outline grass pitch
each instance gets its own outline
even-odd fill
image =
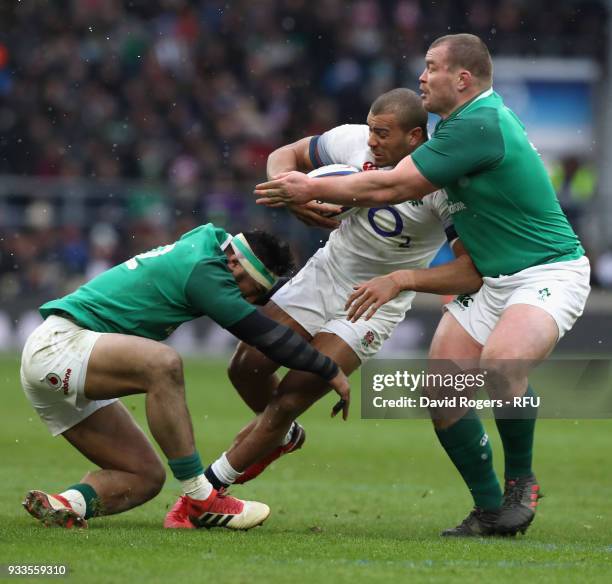
[[[0,386],[2,390],[2,417],[0,429],[0,564],[68,564],[72,582],[201,582],[351,582],[430,582],[469,581],[602,582],[612,582],[612,472],[610,466],[610,421],[540,421],[537,426],[535,467],[545,495],[534,523],[525,538],[447,541],[438,536],[439,530],[458,523],[470,510],[470,499],[459,477],[438,444],[427,420],[364,421],[359,419],[358,376],[352,378],[354,402],[349,422],[328,418],[333,399],[330,395],[300,419],[309,433],[304,449],[277,462],[255,482],[232,489],[235,495],[265,501],[272,507],[272,515],[263,527],[245,533],[220,530],[180,532],[161,529],[165,512],[179,494],[178,484],[171,477],[156,500],[122,515],[92,520],[88,530],[70,531],[40,527],[19,505],[27,489],[37,488],[53,492],[77,481],[92,466],[61,438],[52,439],[25,399],[19,385],[17,356],[0,357]],[[207,463],[228,446],[233,436],[251,417],[227,381],[224,362],[200,360],[186,362],[188,396],[199,448]],[[125,400],[139,421],[144,421],[142,396]],[[494,444],[498,470],[503,462],[493,421],[485,420]]]

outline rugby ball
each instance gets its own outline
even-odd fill
[[[312,178],[328,177],[333,176],[341,176],[348,175],[360,172],[357,168],[349,165],[341,164],[332,164],[330,165],[323,166],[309,172],[308,176]],[[324,216],[336,219],[341,220],[360,209],[359,207],[342,206],[340,211],[336,213],[329,213]]]

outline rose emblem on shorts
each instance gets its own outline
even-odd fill
[[[51,388],[51,389],[56,390],[61,389],[62,385],[62,383],[60,375],[55,373],[50,373],[46,375],[45,379],[47,383]]]
[[[370,330],[366,332],[364,336],[361,340],[361,344],[364,349],[369,347],[373,342],[375,340],[375,336],[374,331]]]

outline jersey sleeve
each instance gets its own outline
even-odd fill
[[[326,165],[335,164],[348,164],[351,156],[355,151],[364,147],[364,126],[355,124],[345,124],[327,131],[319,136],[315,136],[311,139],[309,152],[312,164],[316,168]]]
[[[461,178],[493,166],[504,157],[503,137],[493,115],[481,113],[477,116],[463,118],[459,117],[448,121],[435,131],[433,137],[416,149],[411,156],[414,163],[423,176],[433,184],[443,187],[453,183]]]
[[[430,206],[432,212],[438,219],[442,223],[448,242],[451,243],[457,239],[458,235],[455,228],[449,208],[447,195],[444,190],[439,190],[426,197]]]
[[[312,372],[329,381],[338,374],[338,366],[333,360],[318,351],[297,333],[288,327],[277,322],[256,311],[246,318],[229,327],[228,331],[244,342],[256,348],[273,361],[288,368]]]
[[[252,313],[256,310],[254,306],[247,302],[242,295],[231,273],[223,260],[219,259],[201,261],[194,268],[186,284],[185,289],[186,298],[194,311],[210,317],[214,321],[224,328],[228,328]]]

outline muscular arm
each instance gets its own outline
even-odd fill
[[[273,361],[288,368],[311,372],[328,381],[332,380],[340,371],[335,362],[312,347],[306,340],[286,326],[280,324],[256,311],[226,329],[242,341],[256,348]]]
[[[267,162],[267,172],[268,180],[276,176],[281,173],[295,170],[306,173],[314,169],[309,152],[312,136],[310,136],[279,148],[273,151],[269,156]]]
[[[445,264],[431,268],[414,270],[399,270],[390,274],[389,277],[394,280],[400,291],[407,290],[438,294],[457,294],[474,292],[482,286],[482,278],[460,240],[456,240],[452,246],[456,259]]]
[[[397,204],[407,200],[419,199],[438,189],[422,175],[415,165],[410,156],[406,156],[394,169],[386,171],[370,171],[339,177],[319,177],[313,180],[300,173],[291,172],[271,181],[256,186],[255,193],[258,197],[257,203],[272,206],[281,206],[289,204],[303,204],[314,199],[346,206],[373,207],[390,204]]]
[[[460,240],[455,240],[452,245],[456,259],[446,264],[432,268],[413,270],[399,270],[386,275],[375,278],[356,287],[354,291],[347,300],[345,308],[348,312],[347,319],[355,322],[368,311],[365,320],[370,319],[381,306],[394,298],[401,292],[406,290],[439,294],[450,294],[469,293],[478,290],[482,284],[482,278]]]
[[[281,173],[295,170],[306,173],[314,169],[310,150],[313,136],[302,139],[277,149],[269,155],[267,163],[267,174],[269,179]],[[323,216],[327,212],[339,212],[340,207],[335,207],[325,204],[319,204],[314,201],[304,205],[289,205],[289,211],[298,219],[307,225],[329,229],[335,229],[340,225],[338,220]]]

